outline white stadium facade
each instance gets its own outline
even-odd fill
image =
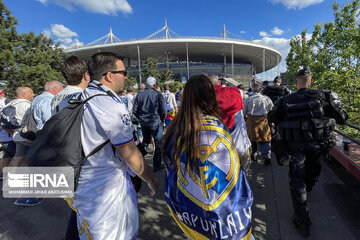
[[[180,36],[170,29],[165,22],[165,26],[156,32],[143,39],[123,40],[118,39],[112,32],[101,38],[84,46],[75,46],[64,50],[69,54],[75,55],[87,60],[94,54],[98,52],[113,52],[124,57],[124,62],[130,76],[136,77],[141,81],[141,74],[138,73],[145,67],[145,60],[150,57],[157,59],[159,61],[158,70],[161,71],[167,68],[173,70],[175,80],[184,80],[195,74],[214,74],[220,76],[233,78],[239,83],[249,83],[255,74],[267,71],[277,66],[282,58],[281,53],[273,47],[253,42],[228,37],[231,33],[225,30],[225,26],[221,37],[184,37]]]

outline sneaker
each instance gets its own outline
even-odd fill
[[[34,206],[38,205],[45,200],[42,198],[37,199],[35,198],[19,198],[15,200],[14,204],[20,206]]]
[[[310,224],[308,224],[302,223],[299,219],[294,216],[293,218],[293,222],[300,235],[305,238],[309,236],[310,236]]]

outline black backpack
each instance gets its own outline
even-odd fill
[[[29,166],[72,166],[74,169],[74,185],[76,190],[82,164],[91,156],[93,155],[103,148],[106,144],[110,142],[109,140],[98,146],[85,156],[81,141],[81,127],[84,111],[84,105],[94,97],[99,96],[105,96],[109,95],[109,92],[105,92],[108,94],[96,94],[84,100],[80,100],[81,93],[78,98],[69,100],[69,105],[62,109],[48,120],[42,129],[37,132],[36,140],[33,143],[29,148],[26,157]]]
[[[36,139],[37,127],[36,120],[35,122],[34,116],[31,110],[31,108],[29,108],[25,115],[21,124],[21,127],[20,136],[31,141],[33,141]]]
[[[4,107],[1,112],[0,115],[0,125],[5,129],[18,129],[20,126],[15,116],[16,114],[16,107],[15,109],[14,105],[9,105],[5,107]]]

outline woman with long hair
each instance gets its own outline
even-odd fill
[[[228,130],[221,120],[218,109],[214,87],[206,75],[195,75],[188,80],[183,91],[179,112],[170,124],[165,134],[162,152],[164,162],[167,168],[167,176],[165,182],[165,198],[173,218],[185,234],[191,239],[250,239],[251,233],[251,209],[253,197],[243,169],[240,165],[239,157]]]

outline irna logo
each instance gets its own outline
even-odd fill
[[[40,173],[30,174],[13,174],[9,172],[8,173],[8,183],[9,187],[18,188],[29,188],[50,187],[58,188],[61,187],[69,187],[69,185],[65,176],[65,174],[48,174],[44,173],[44,174]]]

